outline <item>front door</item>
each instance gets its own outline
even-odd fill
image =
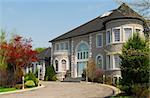
[[[77,62],[77,75],[78,77],[82,77],[83,70],[85,69],[87,65],[86,66],[87,62]]]

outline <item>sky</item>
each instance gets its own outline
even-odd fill
[[[108,11],[112,10],[118,7],[119,5],[112,0],[0,0],[0,29],[2,29],[6,31],[8,36],[9,35],[13,34],[12,33],[21,35],[22,36],[26,38],[30,38],[31,37],[33,41],[33,46],[34,48],[41,47],[49,47],[50,45],[49,41],[57,37],[62,34],[66,33],[66,32],[71,30],[97,17]]]

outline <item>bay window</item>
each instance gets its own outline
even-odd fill
[[[113,32],[114,42],[120,42],[120,28],[115,28],[117,29],[113,29]]]
[[[127,41],[132,35],[132,28],[124,28],[124,31],[125,35],[124,33],[125,37],[125,41]]]

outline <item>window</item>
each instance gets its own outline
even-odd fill
[[[62,70],[65,71],[66,71],[66,60],[62,60]]]
[[[108,30],[106,33],[106,43],[110,43],[111,41],[111,30]]]
[[[110,55],[107,55],[107,64],[109,70],[111,68],[110,61]]]
[[[56,50],[59,50],[59,44],[56,44]]]
[[[85,43],[81,43],[78,47],[77,51],[77,55],[78,57],[76,58],[81,59],[88,59],[88,47]]]
[[[98,34],[96,37],[96,43],[97,47],[101,47],[103,44],[102,34]]]
[[[98,57],[97,55],[96,62],[97,68],[102,68],[103,64],[102,66],[103,62],[103,59],[101,55],[99,55]]]
[[[114,37],[114,42],[119,42],[120,40],[120,29],[113,29]]]
[[[64,50],[65,46],[64,47],[64,43],[61,43],[60,45],[60,49],[63,50]]]
[[[68,42],[65,42],[65,50],[68,50]]]
[[[115,54],[114,57],[114,67],[116,68],[120,68],[120,65],[119,67],[120,63],[120,59],[118,54]]]
[[[125,37],[125,41],[127,41],[132,35],[132,28],[124,28]]]
[[[56,71],[58,71],[58,60],[55,60]]]
[[[137,32],[135,33],[140,33],[142,31],[139,29],[134,30]]]

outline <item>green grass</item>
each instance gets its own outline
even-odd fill
[[[17,89],[15,88],[6,88],[0,87],[0,93],[3,92],[13,91]]]

